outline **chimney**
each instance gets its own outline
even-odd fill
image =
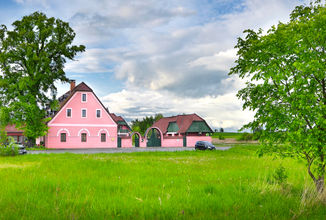
[[[70,80],[70,91],[72,91],[75,87],[75,80]]]

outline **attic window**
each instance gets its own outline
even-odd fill
[[[101,111],[102,110],[98,109],[96,111],[96,116],[97,118],[101,118]]]
[[[66,112],[66,116],[67,118],[71,118],[72,109],[71,108],[67,108]]]
[[[88,94],[84,93],[82,95],[82,102],[87,102],[87,96],[86,95]]]

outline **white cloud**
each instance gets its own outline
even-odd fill
[[[166,116],[168,116],[185,113],[187,114],[196,113],[201,116],[214,128],[222,127],[230,131],[230,130],[234,131],[250,121],[253,116],[252,112],[241,110],[241,105],[238,101],[234,93],[229,93],[214,97],[210,96],[206,96],[199,98],[181,98],[170,93],[166,92],[160,92],[149,90],[125,90],[125,89],[119,92],[109,94],[102,98],[104,105],[109,107],[110,111],[122,115],[127,118],[132,119],[141,118],[148,115],[153,115],[158,113],[162,113]]]

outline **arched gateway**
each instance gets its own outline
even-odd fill
[[[155,127],[152,127],[148,129],[145,135],[145,136],[147,140],[147,147],[161,147],[162,139],[162,133],[159,129]]]

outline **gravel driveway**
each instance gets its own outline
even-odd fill
[[[28,154],[48,154],[54,153],[56,154],[61,153],[65,153],[86,154],[107,153],[122,153],[143,152],[155,152],[159,151],[162,152],[187,151],[193,151],[196,149],[193,147],[171,147],[167,148],[163,147],[147,147],[145,148],[111,148],[99,149],[101,148],[95,149],[97,148],[91,149],[62,149],[52,150],[32,151],[28,151]],[[232,147],[218,147],[215,149],[220,150],[227,150],[231,148]]]

